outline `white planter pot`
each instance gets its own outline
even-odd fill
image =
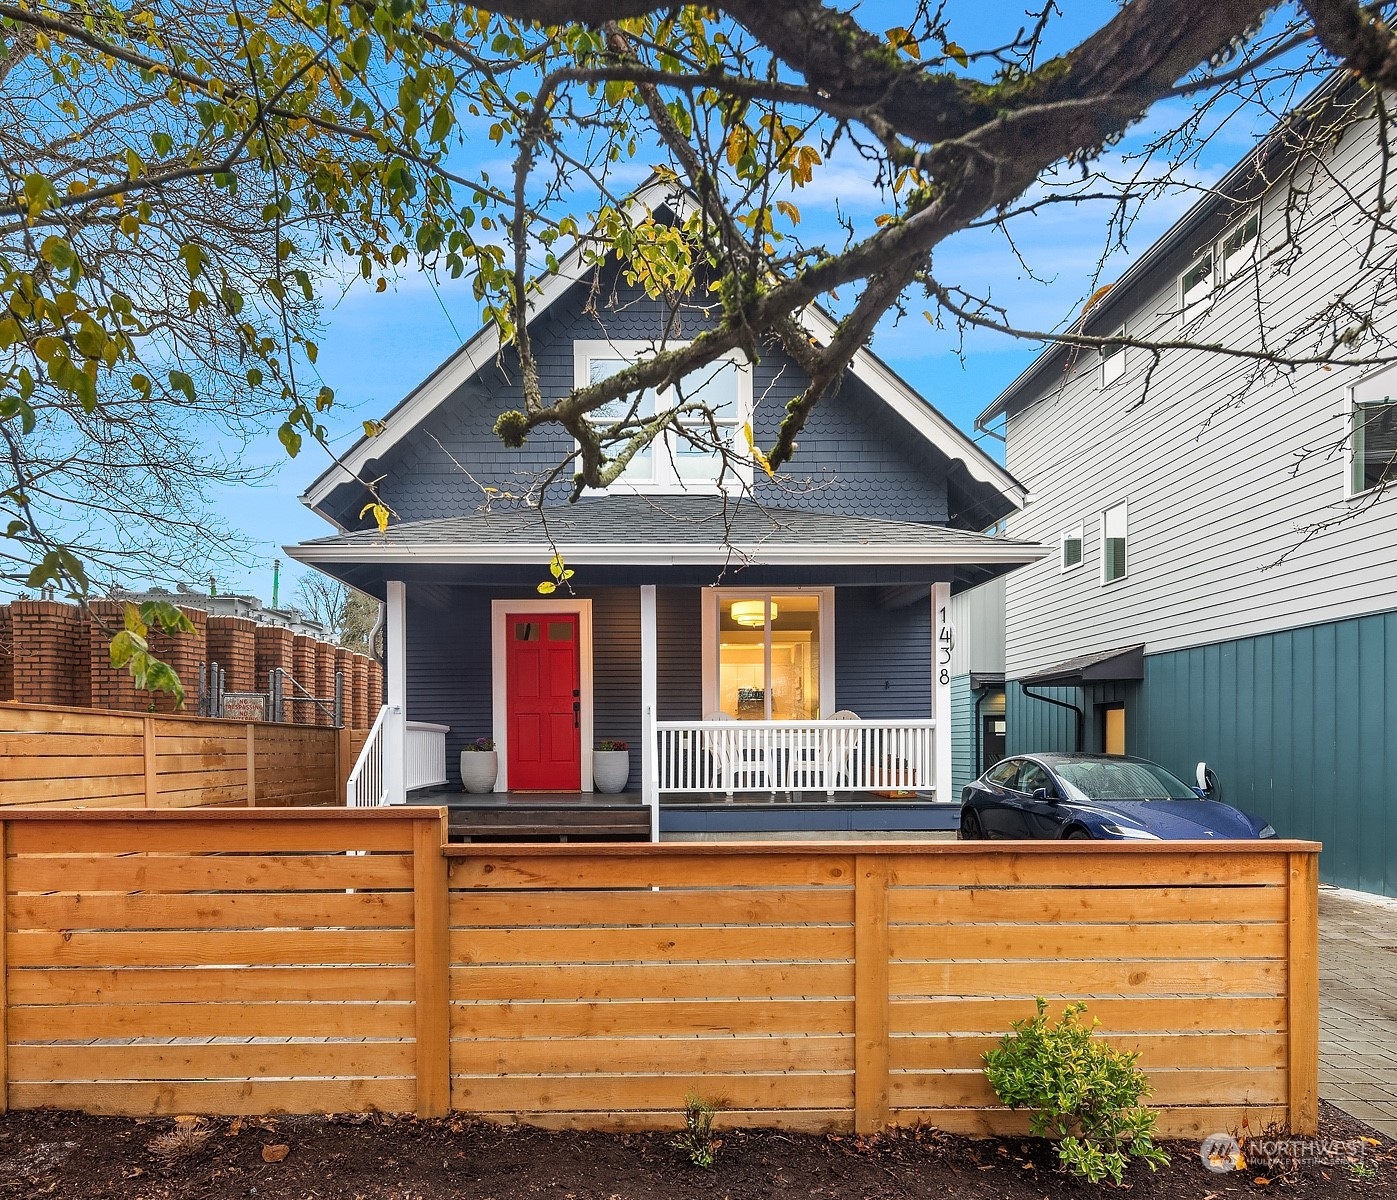
[[[601,793],[616,794],[624,791],[628,778],[630,767],[630,754],[628,750],[614,750],[610,751],[593,751],[593,780],[595,789]]]
[[[460,755],[460,772],[465,792],[478,794],[494,792],[498,769],[498,759],[496,751],[462,751]]]

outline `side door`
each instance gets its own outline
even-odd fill
[[[1014,785],[1024,760],[1013,757],[998,764],[982,778],[980,785],[982,797],[980,807],[981,822],[986,836],[990,838],[1009,838],[1020,836],[1013,831],[1017,821],[1014,811],[1018,798],[1014,790]]]

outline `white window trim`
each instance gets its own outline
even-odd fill
[[[1125,581],[1131,576],[1131,557],[1128,503],[1124,498],[1105,507],[1101,511],[1099,520],[1101,544],[1100,584],[1104,587],[1110,587]],[[1123,511],[1126,523],[1126,552],[1125,573],[1114,579],[1107,578],[1107,568],[1109,560],[1107,545],[1106,522],[1108,514],[1118,509]]]
[[[1218,240],[1215,262],[1217,275],[1224,283],[1235,275],[1238,271],[1256,260],[1260,244],[1260,209],[1258,207],[1251,210],[1240,220],[1227,229]],[[1242,229],[1254,218],[1257,222],[1257,233],[1229,256],[1225,249],[1227,241],[1233,234]]]
[[[1177,283],[1180,327],[1186,327],[1204,315],[1211,309],[1217,288],[1218,264],[1218,256],[1216,243],[1210,245],[1193,257],[1179,275]],[[1187,300],[1184,281],[1187,276],[1204,258],[1211,256],[1211,262],[1208,279],[1208,290],[1205,294],[1191,302]]]
[[[1358,398],[1358,390],[1370,380],[1390,371],[1394,374],[1393,387],[1397,390],[1397,372],[1389,367],[1374,373],[1366,380],[1361,380],[1345,389],[1345,400],[1343,412],[1345,453],[1343,457],[1344,465],[1344,497],[1349,500],[1372,496],[1376,489],[1368,487],[1358,489],[1354,487],[1357,468],[1357,440],[1356,417],[1360,408],[1373,406],[1383,402],[1374,397],[1361,402]],[[1387,486],[1392,486],[1397,480],[1391,480]]]
[[[1125,376],[1127,364],[1127,347],[1119,345],[1113,347],[1103,346],[1100,350],[1100,386],[1104,389]],[[1125,336],[1125,327],[1121,326],[1111,336],[1120,338]],[[1108,368],[1112,363],[1116,364],[1113,369],[1114,373],[1108,373]]]
[[[522,613],[573,613],[578,615],[580,704],[579,714],[580,764],[580,788],[582,792],[593,792],[592,750],[594,729],[592,600],[576,598],[491,600],[492,633],[492,725],[498,765],[496,791],[508,792],[507,616]]]
[[[673,433],[667,433],[664,439],[652,444],[651,451],[656,476],[652,481],[618,480],[605,490],[612,494],[718,494],[736,487],[749,487],[753,479],[751,459],[744,454],[725,458],[722,477],[717,481],[683,480],[678,477],[673,464]],[[661,350],[682,349],[691,343],[684,341],[657,342],[645,340],[594,339],[573,341],[574,387],[590,385],[590,361],[595,358],[619,358],[634,363]],[[738,383],[736,430],[739,436],[743,425],[751,422],[753,410],[753,378],[751,364],[739,350],[720,356],[719,360],[731,362],[737,367]],[[656,397],[659,405],[668,407],[667,392]]]
[[[1080,523],[1074,527],[1063,531],[1059,536],[1059,552],[1058,556],[1059,574],[1065,574],[1074,572],[1084,567],[1085,563],[1085,549],[1084,526]],[[1069,565],[1065,564],[1065,543],[1072,538],[1081,542],[1082,551],[1081,555],[1076,563]]]
[[[703,589],[701,615],[702,639],[702,679],[703,713],[705,717],[719,708],[718,665],[719,617],[721,604],[736,599],[763,599],[774,595],[815,594],[819,596],[820,686],[821,711],[818,719],[828,719],[838,708],[835,699],[835,622],[834,617],[835,587],[784,587],[778,586],[765,588],[710,587]]]

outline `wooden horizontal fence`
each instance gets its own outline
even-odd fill
[[[268,807],[343,804],[345,780],[366,732],[270,723],[243,723],[218,719],[7,703],[0,703],[0,808],[16,805],[55,805],[76,808],[128,807],[191,808],[240,805]]]
[[[1141,1052],[1165,1134],[1185,1137],[1274,1120],[1306,1133],[1317,1124],[1316,845],[1303,843],[1126,846],[1077,844],[445,846],[443,810],[3,812],[6,1102],[126,1114],[414,1109],[425,1116],[461,1109],[501,1120],[603,1128],[675,1127],[689,1093],[721,1103],[724,1123],[860,1132],[918,1122],[975,1133],[1023,1131],[1027,1118],[998,1107],[981,1073],[981,1055],[1044,994],[1055,1011],[1080,996],[1114,1043]]]

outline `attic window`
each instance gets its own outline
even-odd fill
[[[1107,345],[1100,348],[1101,364],[1101,385],[1105,387],[1117,381],[1125,374],[1126,364],[1126,347],[1122,345]],[[1123,338],[1125,331],[1123,326],[1111,336]]]
[[[1125,502],[1121,502],[1104,511],[1102,515],[1102,583],[1111,583],[1124,578],[1127,574],[1127,510]]]
[[[1397,482],[1397,410],[1397,396],[1384,396],[1368,400],[1356,400],[1353,409],[1351,495],[1356,495]]]
[[[1214,280],[1214,255],[1211,249],[1198,258],[1183,274],[1180,281],[1181,321],[1185,326],[1205,311],[1212,295]]]
[[[1260,216],[1259,209],[1232,229],[1222,240],[1221,249],[1224,278],[1229,278],[1255,258],[1259,236]]]
[[[712,491],[736,482],[751,483],[751,472],[739,434],[743,424],[751,419],[752,389],[750,366],[737,355],[700,367],[675,386],[659,391],[652,389],[613,401],[594,411],[589,418],[596,425],[608,425],[622,420],[643,421],[682,405],[703,405],[703,410],[681,415],[679,429],[670,428],[646,448],[636,453],[612,489],[618,491]],[[659,349],[655,343],[634,341],[578,341],[574,343],[575,386],[601,382]],[[670,342],[666,348],[680,348],[684,343]]]

